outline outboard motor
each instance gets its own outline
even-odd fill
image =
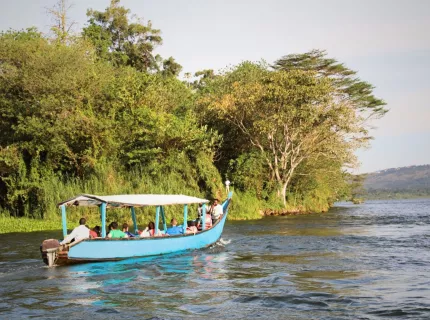
[[[40,249],[44,263],[50,267],[54,266],[57,256],[58,249],[60,246],[59,240],[55,239],[48,239],[44,241],[40,247]]]

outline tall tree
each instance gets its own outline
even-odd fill
[[[87,27],[83,28],[83,35],[93,43],[96,48],[98,55],[103,59],[110,61],[115,65],[124,65],[131,66],[141,71],[148,71],[154,69],[158,69],[157,62],[157,58],[153,53],[154,48],[163,42],[160,34],[160,30],[153,28],[150,20],[145,25],[142,20],[130,15],[130,10],[120,5],[120,0],[111,0],[110,6],[103,12],[90,9],[87,13],[89,19]]]
[[[51,27],[51,31],[53,31],[55,35],[56,40],[62,43],[66,43],[69,37],[71,31],[73,27],[76,23],[75,21],[69,21],[68,12],[72,6],[71,4],[69,5],[67,0],[58,0],[56,4],[51,8],[46,9],[51,16],[54,24]]]
[[[206,69],[198,71],[193,75],[198,78],[198,79],[193,82],[194,87],[200,89],[204,88],[207,83],[207,82],[216,77],[216,76],[213,69]]]
[[[218,114],[218,116],[240,130],[245,135],[252,146],[260,151],[269,169],[272,179],[278,183],[279,191],[285,205],[287,188],[298,166],[304,161],[322,157],[339,159],[343,163],[354,162],[354,156],[352,151],[367,142],[368,131],[361,126],[363,118],[345,101],[336,99],[336,90],[329,78],[317,76],[315,72],[298,70],[284,71],[270,71],[265,66],[248,63],[244,63],[234,70],[214,79],[210,85],[211,89],[200,101]]]
[[[163,66],[162,74],[167,77],[172,76],[178,76],[182,70],[182,66],[178,63],[177,63],[173,57],[169,57],[169,58],[164,60],[163,63],[162,68]]]
[[[373,95],[373,86],[357,77],[357,72],[348,68],[343,64],[332,58],[328,58],[325,51],[316,49],[303,54],[290,54],[283,57],[275,62],[274,68],[278,70],[284,70],[288,71],[293,70],[314,71],[320,77],[328,78],[332,80],[334,86],[338,89],[337,94],[338,98],[348,102],[349,105],[360,112],[366,112],[368,117],[382,117],[388,110],[384,107],[386,103]]]
[[[364,187],[364,183],[366,179],[367,175],[368,174],[362,174],[352,175],[352,173],[349,177],[350,183],[350,189],[351,197],[350,199],[352,202],[359,201],[361,196],[362,198],[366,193],[366,191]]]

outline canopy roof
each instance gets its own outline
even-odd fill
[[[156,206],[183,204],[207,203],[209,200],[183,195],[173,195],[151,194],[141,194],[121,195],[99,196],[95,195],[83,194],[58,204],[58,206],[64,205],[69,206],[98,206],[102,203],[106,203],[107,207],[114,207],[118,208],[123,207],[133,207]]]

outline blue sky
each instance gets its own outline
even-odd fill
[[[370,149],[357,151],[361,166],[357,172],[369,172],[392,167],[430,163],[430,79],[428,74],[430,70],[430,0],[396,0],[360,1],[338,0],[266,1],[222,0],[123,0],[122,4],[145,21],[151,20],[154,27],[162,30],[163,45],[156,50],[164,57],[172,56],[189,72],[211,68],[217,70],[248,60],[257,61],[263,59],[270,63],[286,54],[305,52],[315,48],[327,50],[328,54],[358,72],[359,77],[371,83],[376,87],[375,94],[387,101],[390,111],[384,118],[372,123],[374,140]],[[0,6],[0,30],[19,29],[34,26],[45,32],[49,31],[50,20],[46,13],[46,7],[52,7],[56,0],[2,0]],[[86,24],[86,8],[102,10],[108,6],[109,0],[75,0],[69,13],[71,20],[77,21],[76,32]]]

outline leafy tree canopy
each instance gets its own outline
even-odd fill
[[[130,15],[130,10],[120,5],[120,0],[111,0],[110,6],[103,12],[90,9],[87,13],[89,18],[87,27],[83,28],[83,35],[93,43],[100,58],[110,61],[117,66],[131,66],[140,71],[147,71],[157,69],[157,58],[153,54],[154,48],[163,42],[160,34],[160,30],[153,28],[150,20],[145,25],[142,20]]]
[[[0,208],[14,215],[29,215],[43,217],[48,208],[61,199],[83,191],[109,193],[136,192],[199,193],[206,196],[222,197],[221,175],[229,178],[244,197],[239,212],[267,207],[286,208],[291,204],[296,208],[326,210],[330,203],[352,192],[344,168],[355,161],[354,150],[366,144],[370,137],[366,125],[367,117],[379,117],[385,113],[384,102],[373,95],[373,86],[357,78],[356,73],[334,59],[327,58],[324,51],[316,50],[303,54],[287,55],[272,65],[246,62],[220,73],[207,69],[194,73],[194,80],[189,72],[185,74],[187,81],[176,79],[182,68],[173,57],[164,60],[154,54],[154,48],[161,43],[160,31],[152,28],[151,22],[144,23],[133,15],[116,0],[112,0],[105,11],[88,10],[88,23],[80,36],[70,36],[66,0],[59,0],[58,5],[49,11],[54,18],[55,39],[51,39],[32,28],[22,31],[8,31],[0,34]]]
[[[373,91],[374,87],[370,84],[356,77],[357,72],[348,68],[343,64],[332,58],[327,58],[326,52],[322,50],[313,50],[309,52],[301,54],[290,54],[283,57],[275,62],[274,68],[278,70],[295,70],[314,71],[321,77],[330,78],[342,94],[342,99],[349,101],[354,108],[359,111],[367,111],[370,116],[375,116],[379,117],[384,115],[388,111],[384,107],[386,103],[373,95]]]
[[[177,63],[173,57],[169,57],[169,58],[164,60],[162,64],[163,70],[162,69],[162,74],[167,77],[175,76],[173,77],[175,77],[179,75],[179,74],[182,70],[182,66],[178,63]]]
[[[220,118],[237,128],[247,137],[248,141],[255,149],[260,151],[270,171],[271,179],[277,181],[284,200],[288,186],[298,166],[303,162],[322,157],[327,159],[338,158],[343,164],[354,160],[352,150],[366,142],[368,138],[366,129],[360,126],[363,120],[347,102],[336,100],[336,90],[329,78],[317,76],[315,72],[299,70],[279,71],[271,71],[263,65],[246,62],[236,68],[217,77],[209,84],[210,90],[202,96],[200,103],[217,113]]]

